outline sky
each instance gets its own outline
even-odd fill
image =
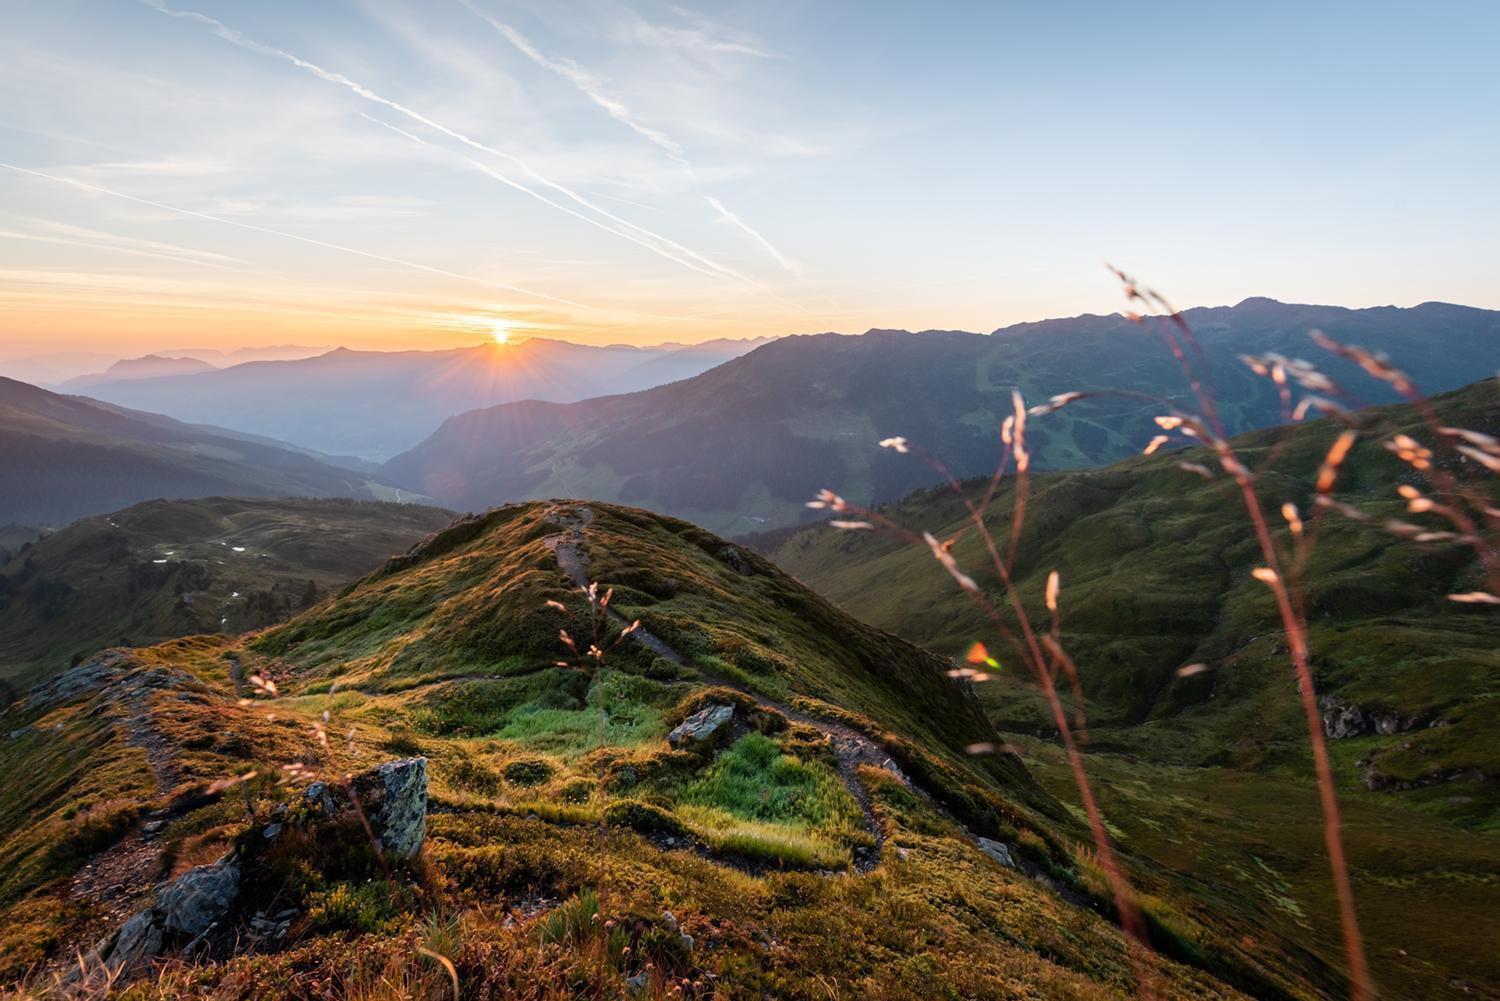
[[[1354,306],[1447,301],[1499,309],[1500,4],[1474,3],[907,3],[780,0],[719,4],[600,0],[0,0],[0,358],[63,351],[125,356],[160,350],[302,344],[392,349],[452,347],[498,334],[637,344],[885,327],[987,330],[1018,321],[1122,308],[1107,261],[1137,274],[1184,306],[1232,303],[1251,295]]]

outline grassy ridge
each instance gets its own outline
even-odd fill
[[[635,644],[615,648],[601,677],[557,667],[559,627],[587,637],[586,603],[569,586],[546,541],[561,530],[550,505],[530,503],[457,524],[288,623],[242,639],[186,639],[90,661],[15,707],[3,722],[23,735],[0,746],[0,854],[7,876],[0,893],[9,976],[109,927],[92,898],[71,895],[68,878],[99,851],[132,844],[134,822],[146,811],[184,802],[162,837],[167,866],[213,857],[240,838],[258,844],[276,803],[297,794],[275,783],[280,764],[295,760],[335,774],[401,754],[429,758],[434,806],[425,861],[392,887],[355,844],[336,857],[281,856],[261,893],[308,916],[292,949],[167,973],[141,996],[279,996],[357,976],[395,978],[408,996],[442,997],[442,974],[429,980],[412,944],[441,933],[466,988],[481,994],[523,984],[547,998],[589,993],[601,970],[569,915],[592,907],[631,928],[657,967],[686,977],[691,997],[711,980],[735,996],[814,997],[828,992],[894,998],[1022,996],[1124,998],[1135,993],[1121,937],[1107,920],[988,858],[945,814],[882,767],[860,766],[868,817],[838,773],[833,746],[811,720],[831,716],[873,734],[930,791],[1057,879],[1088,894],[1094,878],[1075,823],[1011,761],[965,756],[963,742],[992,732],[940,660],[842,614],[759,558],[679,521],[597,504],[583,546],[618,603],[685,647],[688,663],[668,662]],[[1162,957],[1158,975],[1177,996],[1238,997],[1212,970],[1269,997],[1318,997],[1306,969],[1246,951],[1200,918],[1152,904],[1165,947],[1199,968]],[[715,700],[744,706],[745,729],[718,754],[669,748],[663,735],[695,709]],[[223,798],[192,806],[191,789],[250,768],[258,775]],[[243,706],[236,701],[235,674],[274,678],[279,692]],[[655,930],[669,908],[699,943],[690,953]],[[784,713],[737,689],[710,686],[722,676],[799,709]],[[851,860],[880,839],[881,863],[866,873]],[[337,738],[321,744],[311,731],[322,719]],[[612,978],[640,968],[617,955]]]

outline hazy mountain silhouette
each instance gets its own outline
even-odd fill
[[[399,492],[369,479],[367,475],[279,442],[214,427],[187,424],[154,414],[132,411],[84,397],[66,396],[0,377],[0,523],[61,525],[87,515],[114,510],[143,500],[221,495],[266,496],[332,496],[371,499],[399,499]]]
[[[102,372],[75,377],[61,384],[58,388],[74,391],[82,391],[94,386],[108,382],[189,374],[216,370],[216,366],[194,357],[175,357],[150,354],[136,358],[125,359],[115,362]]]
[[[803,502],[819,488],[830,487],[864,503],[894,499],[935,479],[926,466],[875,446],[881,438],[900,434],[922,445],[962,476],[989,471],[1000,453],[998,426],[1010,409],[1013,387],[1034,404],[1062,391],[1120,389],[1163,397],[1186,392],[1184,375],[1157,334],[1113,313],[1020,324],[987,334],[874,330],[862,336],[823,334],[784,338],[694,378],[642,392],[565,405],[525,402],[492,407],[452,418],[427,440],[383,467],[392,480],[455,507],[478,508],[506,500],[556,496],[590,496],[632,503],[695,520],[717,531],[733,533],[795,523],[804,516]],[[1232,307],[1198,308],[1185,313],[1201,339],[1226,427],[1234,433],[1282,422],[1282,406],[1272,384],[1251,374],[1235,356],[1271,352],[1308,358],[1374,403],[1393,399],[1387,389],[1315,346],[1306,335],[1311,328],[1391,354],[1428,393],[1454,388],[1500,369],[1500,313],[1440,303],[1365,309],[1286,304],[1256,297]],[[1102,397],[1074,404],[1035,430],[1031,440],[1038,468],[1073,468],[1100,464],[1137,453],[1157,430],[1151,419],[1161,408],[1139,400]]]
[[[465,411],[504,402],[533,399],[570,402],[611,393],[634,391],[695,375],[756,346],[762,341],[718,341],[691,347],[591,346],[535,337],[513,345],[488,345],[436,351],[359,351],[340,348],[315,357],[295,360],[249,362],[214,371],[94,383],[89,394],[120,405],[155,410],[182,420],[220,425],[276,438],[320,451],[384,459],[418,443],[448,417]]]

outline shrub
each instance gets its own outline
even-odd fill
[[[513,785],[528,787],[539,785],[550,780],[554,772],[553,766],[545,759],[537,758],[524,758],[511,761],[504,768],[505,781]]]

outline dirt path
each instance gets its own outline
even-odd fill
[[[887,753],[866,735],[850,727],[813,716],[750,690],[738,682],[714,674],[691,662],[645,628],[639,628],[632,635],[633,640],[659,656],[691,670],[708,684],[732,689],[753,698],[760,706],[776,711],[791,721],[815,728],[828,738],[833,749],[840,778],[861,809],[867,830],[874,842],[872,847],[855,849],[854,856],[856,871],[866,872],[878,865],[882,856],[885,840],[868,791],[858,777],[858,767],[867,764],[892,771],[908,788],[914,788]],[[581,504],[555,507],[547,516],[564,531],[544,540],[556,557],[561,568],[578,588],[587,588],[591,582],[588,557],[584,545],[584,529],[594,520],[593,510]],[[628,626],[630,620],[612,607],[606,611],[612,620]]]
[[[163,848],[156,837],[172,816],[171,804],[146,813],[121,839],[89,860],[68,881],[66,893],[71,899],[87,900],[100,905],[98,920],[79,944],[81,948],[97,939],[99,929],[111,930],[144,906],[165,870]],[[126,742],[143,750],[154,781],[156,798],[165,798],[182,780],[169,740],[157,730],[151,715],[151,698],[162,688],[144,684],[120,698],[116,711],[121,714],[117,725],[123,730]]]

